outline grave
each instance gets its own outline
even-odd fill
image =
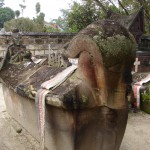
[[[148,36],[142,36],[140,41],[136,50],[136,59],[135,64],[133,68],[133,70],[136,74],[137,72],[139,73],[150,72],[150,37]]]
[[[125,17],[122,26],[111,20],[98,21],[90,25],[77,34],[67,46],[61,51],[56,52],[49,49],[49,56],[36,56],[26,59],[26,53],[21,54],[20,56],[17,54],[14,61],[10,61],[12,57],[8,57],[6,54],[1,67],[0,75],[3,88],[7,111],[27,130],[39,141],[41,142],[41,150],[45,147],[50,150],[98,150],[119,150],[120,145],[124,134],[126,125],[128,112],[127,97],[129,93],[126,88],[131,85],[132,79],[131,72],[134,61],[135,43],[134,39],[128,30],[132,31],[137,43],[143,31],[143,26],[140,26],[140,31],[137,33],[133,25],[143,23],[143,12],[142,7],[136,15],[128,16],[130,21],[126,21],[127,18]],[[69,63],[69,59],[75,63],[74,58],[78,59],[78,65]],[[53,84],[52,88],[47,90],[47,85],[50,86]],[[66,70],[68,75],[64,76],[64,71],[66,74]],[[57,81],[61,76],[62,80]],[[139,71],[138,65],[136,71]],[[118,20],[117,22],[123,22]]]
[[[10,61],[15,54],[10,54],[9,48],[1,66],[0,77],[3,84],[4,97],[5,99],[7,110],[11,116],[15,119],[39,141],[41,142],[41,149],[45,147],[50,150],[119,150],[120,145],[124,134],[127,121],[128,112],[127,99],[127,85],[131,85],[132,79],[131,72],[134,61],[134,57],[135,41],[132,35],[125,28],[114,21],[110,20],[104,20],[95,22],[88,26],[77,34],[65,48],[63,52],[54,53],[49,54],[48,61],[44,57],[44,61],[39,62],[38,64],[34,62],[32,56],[27,59],[22,59],[27,56],[26,49],[20,56],[20,50],[18,49],[15,61]],[[78,59],[78,65],[74,63],[74,59]],[[40,59],[38,57],[34,56],[36,59]],[[56,57],[51,57],[51,55]]]
[[[134,70],[133,79],[134,79],[133,86],[134,95],[136,103],[136,107],[150,113],[149,110],[150,107],[148,103],[143,102],[142,95],[145,91],[147,93],[147,97],[149,92],[150,72],[150,37],[148,36],[144,36],[140,38],[142,39],[141,40],[138,46],[136,53],[136,60],[134,64],[136,66],[132,69]],[[145,80],[147,81],[143,83],[143,80]]]
[[[136,52],[136,58],[138,58],[140,62],[139,71],[140,72],[150,72],[150,36],[142,36]]]
[[[150,72],[150,51],[136,51],[136,60],[138,60],[136,63],[135,61],[136,67],[133,68],[133,71],[135,69],[136,70],[135,68],[137,67],[137,71],[134,72],[138,72],[140,73],[144,72],[142,73],[146,72]],[[137,63],[139,64],[136,64]]]
[[[131,72],[134,60],[135,41],[131,34],[123,27],[114,21],[108,20],[98,21],[88,26],[76,35],[66,47],[67,49],[62,52],[55,53],[49,54],[49,60],[42,61],[38,64],[34,63],[32,56],[25,59],[28,54],[26,50],[21,51],[14,49],[12,51],[8,50],[1,66],[0,76],[2,81],[4,94],[7,110],[12,117],[13,117],[38,140],[41,142],[41,150],[45,147],[50,150],[94,150],[98,149],[103,150],[119,150],[120,145],[124,134],[127,121],[128,110],[127,103],[127,85],[130,85],[132,81]],[[78,59],[78,65],[69,63],[68,58],[74,59]],[[13,46],[18,48],[23,46],[14,44]],[[14,61],[10,60],[15,57]],[[36,55],[35,59],[39,59]]]
[[[138,67],[140,64],[140,60],[139,62],[137,57],[134,63],[135,68],[135,72],[138,72]]]

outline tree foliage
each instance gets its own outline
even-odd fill
[[[62,17],[58,17],[57,19],[51,19],[49,24],[45,26],[45,31],[48,32],[68,32],[67,24],[66,20]]]
[[[110,5],[112,5],[116,7],[118,10],[119,8],[120,13],[124,13],[123,12],[127,15],[129,15],[136,12],[142,7],[144,8],[145,16],[145,31],[148,35],[148,32],[150,35],[150,1],[148,0],[92,0],[98,3],[96,4],[101,3],[105,8],[105,4],[104,6],[103,1],[108,2],[110,7]],[[100,4],[99,6],[101,7]]]
[[[18,5],[22,8],[21,9],[22,16],[23,18],[24,9],[26,8],[25,1],[26,0],[22,0],[23,3]]]
[[[43,26],[42,26],[36,22],[35,22],[32,20],[28,18],[24,18],[22,17],[17,19],[13,19],[9,21],[7,21],[4,25],[4,27],[6,31],[12,31],[12,29],[16,28],[23,32],[43,32],[44,30]]]
[[[140,7],[143,7],[144,8],[145,18],[144,17],[145,21],[145,32],[148,34],[150,34],[150,1],[148,0],[122,0],[122,3],[129,13],[132,13],[138,10],[139,10]]]
[[[39,14],[41,7],[41,6],[39,2],[37,2],[35,8],[36,6],[36,14]]]
[[[62,20],[66,20],[64,22],[66,23],[67,31],[73,32],[77,32],[92,22],[98,19],[101,19],[106,18],[108,11],[109,10],[113,10],[111,11],[116,12],[123,15],[129,15],[136,12],[138,12],[142,5],[145,11],[145,25],[146,33],[150,33],[150,4],[149,0],[82,0],[82,2],[81,3],[73,2],[72,6],[71,4],[70,6],[70,10],[63,10],[63,16]]]
[[[20,11],[18,10],[16,10],[15,13],[16,18],[18,18],[20,15]]]
[[[100,19],[104,19],[107,15],[108,8],[114,11],[115,12],[120,13],[124,13],[120,11],[113,2],[114,1],[108,0],[110,1],[104,0],[82,0],[82,3],[72,2],[74,3],[70,6],[70,10],[62,10],[63,16],[62,21],[63,19],[63,25],[65,25],[65,31],[73,32],[77,32],[79,31],[88,25],[95,21]]]
[[[4,6],[4,0],[0,0],[0,8]]]
[[[5,8],[0,8],[0,28],[3,28],[3,26],[5,22],[10,20],[14,18],[15,17],[15,13],[14,12],[11,8],[7,7],[3,7]]]
[[[43,29],[44,27],[44,20],[45,14],[41,12],[37,17],[32,20],[37,24],[39,24]]]
[[[90,0],[86,2],[82,4],[82,5],[76,2],[75,1],[71,7],[71,10],[67,11],[63,11],[66,21],[67,19],[68,30],[71,32],[77,32],[82,29],[86,26],[88,25],[99,18],[100,18],[100,14],[99,9],[100,8],[96,7],[95,3],[92,2],[92,0]]]

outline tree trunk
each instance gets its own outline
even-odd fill
[[[120,0],[118,0],[118,2],[122,9],[125,11],[126,15],[130,15],[129,14],[127,10],[123,5]]]
[[[118,7],[114,4],[112,0],[108,0],[116,9]]]
[[[101,7],[104,13],[107,14],[107,10],[103,4],[101,4],[103,3],[98,0],[94,0],[97,4],[97,5]]]

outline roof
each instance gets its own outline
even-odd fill
[[[142,35],[141,40],[150,40],[150,36],[143,36]]]
[[[125,16],[112,12],[111,13],[109,16],[109,20],[110,19],[114,20],[118,22],[129,30],[132,26],[137,17],[142,13],[143,13],[143,7],[141,7],[138,12],[131,14],[127,16],[128,15],[123,15]]]
[[[9,64],[3,68],[0,72],[0,78],[1,82],[21,96],[29,98],[34,100],[37,92],[41,88],[41,84],[46,81],[51,80],[49,79],[53,77],[60,72],[66,68],[64,67],[51,67],[47,65],[41,64],[36,64],[32,62],[27,66],[26,67],[24,63],[18,64],[20,65]],[[63,108],[68,109],[74,109],[74,99],[76,94],[75,94],[77,87],[80,83],[79,79],[76,78],[75,74],[73,74],[64,82],[59,86],[53,90],[50,90],[50,92],[46,97],[46,103],[51,105],[54,106]],[[62,105],[58,105],[58,101],[60,104]]]

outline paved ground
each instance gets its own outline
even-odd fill
[[[39,143],[23,128],[15,121],[10,117],[6,111],[4,101],[2,94],[1,85],[0,86],[0,150],[40,150],[39,147]],[[139,113],[129,113],[129,117],[127,127],[125,134],[120,150],[149,150],[150,148],[150,115],[146,114],[142,112],[137,112]]]
[[[147,114],[142,112],[137,112],[139,113],[129,113],[129,117],[127,126],[125,134],[120,150],[150,150],[150,115]]]
[[[40,150],[39,147],[39,143],[21,126],[14,120],[10,116],[6,111],[5,105],[1,88],[1,83],[0,85],[0,150]]]

